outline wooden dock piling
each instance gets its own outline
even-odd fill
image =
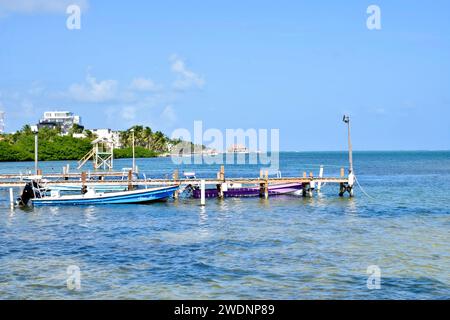
[[[87,179],[87,175],[86,172],[82,172],[81,175],[81,191],[83,194],[86,193],[87,189],[86,183]]]
[[[265,177],[264,188],[264,197],[266,200],[269,196],[269,174],[268,170],[265,171],[265,175],[264,179]]]
[[[225,170],[223,164],[220,168],[220,180],[225,181]]]
[[[127,183],[128,181],[128,189],[129,191],[133,190],[132,177],[133,172],[134,171],[130,170],[128,172]]]
[[[179,185],[178,179],[179,181],[179,170],[178,169],[174,170],[174,171],[172,175],[172,177],[175,183],[177,183]],[[174,200],[175,199],[178,199],[179,197],[180,190],[176,190],[173,195]]]

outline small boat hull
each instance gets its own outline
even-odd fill
[[[47,197],[31,199],[33,206],[42,206],[87,205],[121,204],[127,204],[146,203],[160,200],[164,200],[172,196],[175,191],[180,187],[176,186],[172,186],[170,187],[165,187],[121,192],[103,193],[99,193],[91,195],[86,194],[84,195],[71,195],[55,197]]]
[[[256,197],[260,196],[260,187],[239,187],[237,188],[228,188],[228,190],[223,192],[224,197]],[[302,190],[302,184],[298,183],[288,183],[290,184],[285,184],[269,185],[269,191],[268,189],[269,196],[273,196],[294,193],[297,191]],[[214,198],[219,196],[219,193],[217,189],[205,189],[205,198]],[[201,198],[200,189],[193,189],[193,198]]]

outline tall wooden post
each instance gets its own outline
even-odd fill
[[[129,191],[133,190],[132,180],[132,176],[133,170],[129,170],[128,173],[128,179],[127,177],[128,183],[128,189]]]
[[[259,196],[262,197],[264,196],[265,190],[265,183],[263,182],[264,183],[260,183]]]
[[[349,174],[353,172],[353,163],[352,148],[351,135],[350,120],[349,116],[345,115],[344,116],[343,121],[347,124],[348,130],[348,144],[349,162]]]
[[[179,179],[179,170],[177,169],[175,170],[174,170],[173,174],[172,178],[173,177],[174,182],[177,182]],[[178,199],[179,198],[179,194],[180,192],[178,188],[177,190],[173,192],[175,193],[173,195],[174,199]],[[180,185],[178,182],[178,186]]]
[[[220,179],[223,181],[225,181],[225,170],[223,164],[220,168]]]
[[[179,171],[177,168],[175,171],[174,169],[173,176],[173,180],[177,181],[178,179],[179,181]]]
[[[264,191],[264,195],[265,199],[268,199],[269,193],[269,187],[268,174],[268,170],[266,170],[265,173],[265,178]]]
[[[224,185],[227,183],[222,182],[224,183],[220,183],[216,185],[218,191],[218,195],[219,199],[223,199],[224,197]]]
[[[82,172],[81,175],[81,179],[82,185],[81,192],[82,194],[86,193],[86,184],[87,176],[86,172]]]

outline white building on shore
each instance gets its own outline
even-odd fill
[[[120,148],[123,146],[122,145],[120,141],[120,135],[118,131],[114,131],[110,129],[92,129],[91,131],[98,137],[96,138],[105,139],[114,145],[114,148]]]
[[[96,136],[96,140],[102,140],[111,144],[116,148],[121,148],[122,144],[120,140],[120,135],[119,131],[114,131],[111,129],[105,128],[107,129],[86,129],[92,132]],[[87,138],[86,131],[82,132],[84,133],[74,133],[73,136],[75,138]]]
[[[60,128],[62,134],[67,134],[74,124],[81,126],[81,116],[75,115],[69,111],[46,111],[43,116],[40,120],[38,124],[38,128],[46,127],[51,129]]]

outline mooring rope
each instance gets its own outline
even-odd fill
[[[365,195],[369,198],[373,200],[377,200],[376,199],[368,194],[363,188],[360,184],[355,174],[354,176],[355,180],[360,189],[363,193]]]

